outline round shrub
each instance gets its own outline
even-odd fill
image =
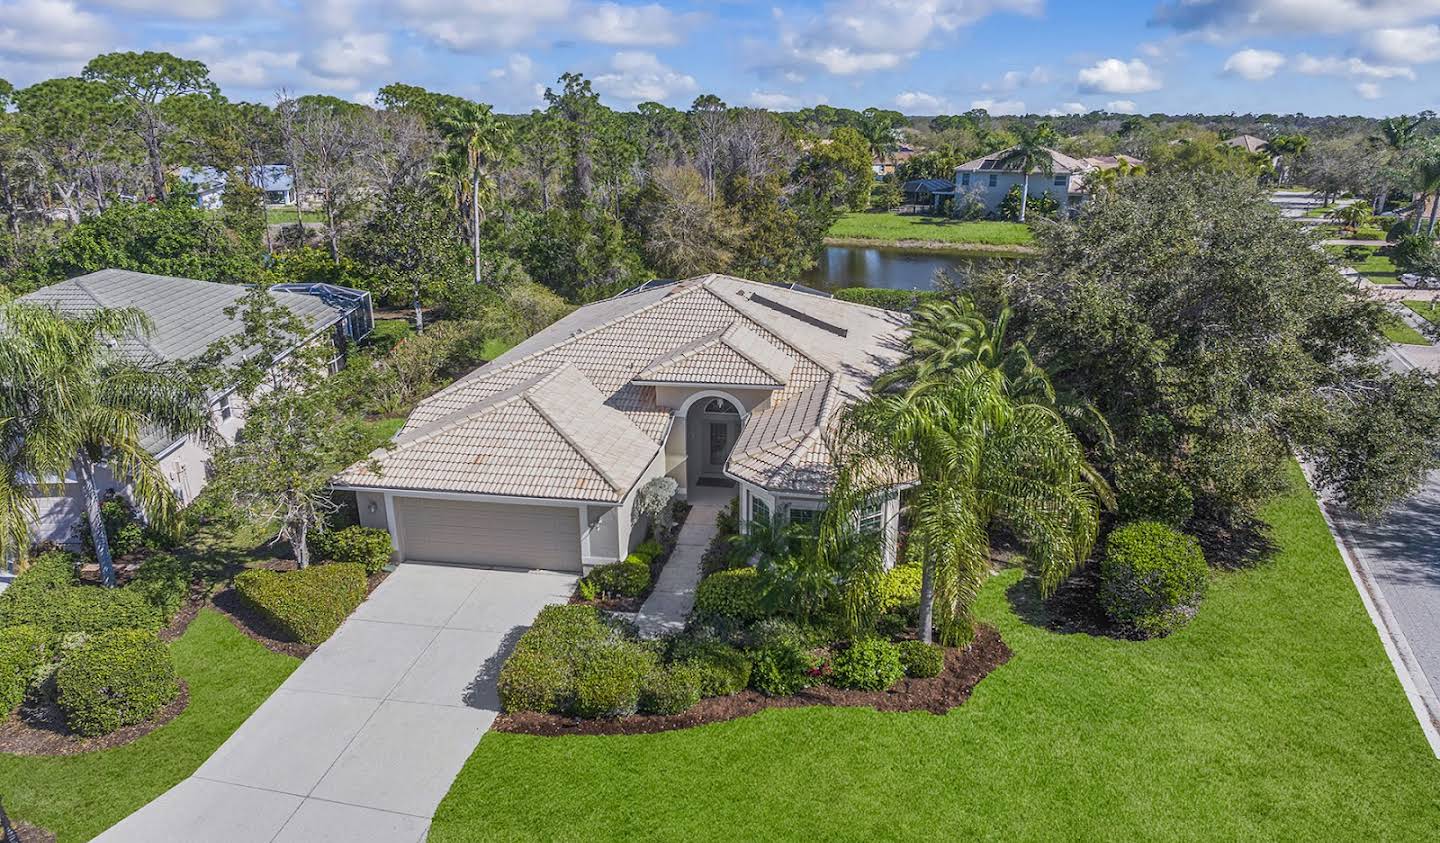
[[[630,556],[630,558],[635,558],[647,564],[651,563],[655,558],[659,556],[663,549],[659,542],[654,539],[648,539],[637,546]]]
[[[748,566],[714,573],[702,580],[697,590],[694,611],[698,617],[747,622],[757,620],[764,615],[760,605],[759,581],[756,569]]]
[[[50,660],[52,636],[48,630],[32,625],[23,625],[0,629],[0,718],[14,710],[22,701],[26,691],[37,669]]]
[[[116,629],[96,635],[65,655],[56,673],[57,701],[65,716],[68,727],[75,733],[86,736],[104,735],[122,727],[145,721],[174,699],[180,691],[169,649],[150,631]]]
[[[610,640],[614,634],[592,606],[563,604],[545,607],[522,636],[501,670],[498,679],[499,696],[505,711],[558,712],[568,707],[573,696],[576,667],[586,648]]]
[[[752,667],[750,659],[739,649],[718,641],[697,641],[691,638],[678,638],[671,644],[670,659],[672,663],[685,665],[697,671],[700,695],[706,698],[733,694],[745,689],[749,685]]]
[[[1195,614],[1207,587],[1207,569],[1201,549],[1195,539],[1164,524],[1144,521],[1122,525],[1109,535],[1101,565],[1100,601],[1112,621],[1145,638],[1165,636],[1184,626]]]
[[[886,572],[881,584],[881,612],[889,613],[912,606],[918,607],[923,577],[923,567],[918,564],[901,564],[893,567]]]
[[[367,575],[377,575],[391,559],[393,549],[389,533],[385,530],[360,526],[351,526],[340,530],[316,533],[310,537],[309,544],[317,557],[331,562],[363,565]]]
[[[633,554],[622,561],[599,566],[593,569],[585,578],[595,593],[613,597],[639,597],[649,588],[651,581],[649,564]]]
[[[327,639],[344,620],[365,598],[367,583],[363,566],[356,564],[334,563],[285,572],[253,568],[238,574],[234,580],[234,587],[241,600],[258,612],[290,639],[307,644],[318,644]]]
[[[564,659],[537,648],[522,649],[518,647],[505,662],[498,679],[498,693],[503,709],[508,712],[526,711],[537,712],[553,712],[561,706],[572,680],[570,667]]]
[[[587,649],[576,670],[572,706],[572,713],[583,718],[604,718],[625,716],[637,712],[642,683],[655,670],[655,658],[649,650],[635,643],[621,640],[614,640]]]
[[[838,687],[859,690],[882,691],[887,689],[905,675],[900,658],[899,648],[890,642],[876,637],[855,640],[849,647],[835,656],[832,665],[831,683]]]
[[[750,687],[767,696],[785,696],[794,694],[816,683],[815,672],[819,665],[817,661],[806,648],[793,641],[777,641],[761,647],[752,652],[753,664],[750,679]]]
[[[701,698],[701,668],[687,663],[682,663],[665,668],[657,669],[648,676],[642,686],[639,701],[639,710],[645,713],[663,715],[682,713],[697,704]]]
[[[939,675],[944,670],[944,649],[938,645],[916,640],[909,640],[898,643],[899,659],[906,676],[913,678],[931,678]]]

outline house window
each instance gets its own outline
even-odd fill
[[[819,521],[819,511],[814,509],[807,508],[791,507],[788,512],[789,522],[792,524],[806,525],[812,531],[817,530]]]
[[[764,524],[768,524],[771,516],[769,505],[763,499],[756,497],[752,497],[751,502],[751,521]]]
[[[878,534],[882,531],[884,522],[884,500],[877,500],[863,507],[859,515],[859,530],[866,534]]]
[[[1064,174],[1058,174],[1054,176],[1053,186],[1058,187],[1068,187],[1068,176]]]
[[[989,175],[988,182],[988,186],[992,188],[996,187],[998,184],[998,175],[993,173]]]
[[[219,408],[219,414],[222,420],[227,420],[231,418],[233,414],[231,402],[231,397],[228,393],[221,398]]]
[[[961,185],[968,187],[971,181],[971,177],[970,173],[963,173],[961,176]]]
[[[710,414],[725,414],[738,415],[738,410],[727,400],[723,398],[713,398],[708,400],[703,409],[704,412]]]

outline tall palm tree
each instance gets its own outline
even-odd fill
[[[1042,593],[1049,595],[1090,552],[1098,529],[1098,503],[1094,488],[1086,479],[1084,451],[1062,419],[1048,407],[1011,401],[999,371],[971,364],[938,378],[924,380],[900,394],[876,394],[844,411],[830,442],[836,465],[836,482],[819,532],[820,553],[827,553],[833,537],[843,535],[868,502],[889,493],[899,482],[913,482],[907,513],[909,529],[905,560],[923,566],[919,634],[928,642],[937,627],[943,639],[956,644],[970,636],[973,603],[990,570],[991,529],[1002,525],[1027,548],[1027,561],[1038,574]]]
[[[1437,220],[1437,212],[1440,212],[1440,144],[1415,164],[1415,184],[1420,196],[1416,206],[1414,232],[1419,234],[1424,216],[1425,200],[1429,196],[1432,200],[1427,232],[1433,236]]]
[[[203,388],[171,366],[129,361],[118,352],[120,345],[150,330],[145,314],[132,309],[102,310],[76,317],[17,301],[0,305],[0,421],[0,558],[24,558],[30,541],[29,526],[37,515],[29,488],[35,481],[72,475],[81,488],[89,531],[104,583],[115,585],[113,562],[100,511],[97,467],[104,463],[155,528],[168,529],[176,524],[177,502],[153,455],[142,444],[146,434],[157,430],[171,436],[194,434],[208,437],[212,429]]]
[[[1362,201],[1354,201],[1331,212],[1330,217],[1342,225],[1353,234],[1373,219],[1373,215],[1370,205]]]
[[[1370,138],[1371,142],[1380,149],[1387,159],[1392,159],[1405,151],[1415,140],[1417,131],[1423,120],[1418,116],[1400,115],[1383,119],[1380,124],[1380,132]],[[1383,212],[1390,189],[1390,184],[1384,184],[1373,206],[1377,213]]]
[[[857,129],[870,147],[873,159],[882,165],[888,162],[899,146],[896,134],[897,122],[895,113],[868,107],[862,114]]]
[[[440,172],[447,176],[461,174],[467,187],[475,282],[481,283],[480,228],[483,201],[493,187],[491,170],[508,151],[509,135],[507,128],[493,113],[490,105],[466,102],[440,116],[438,126],[447,146]]]
[[[999,163],[1002,168],[1010,170],[1020,170],[1023,174],[1022,194],[1019,221],[1025,222],[1028,204],[1028,189],[1030,174],[1037,173],[1049,176],[1055,171],[1051,150],[1047,146],[1054,141],[1054,132],[1048,123],[1043,122],[1034,128],[1021,127],[1018,131],[1019,137],[1017,144],[1001,154]]]
[[[1265,143],[1262,151],[1273,159],[1277,159],[1281,162],[1280,167],[1279,180],[1281,184],[1288,183],[1290,162],[1295,157],[1303,153],[1308,146],[1308,137],[1299,133],[1289,135],[1279,135]]]

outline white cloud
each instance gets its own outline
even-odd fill
[[[1142,93],[1159,89],[1163,84],[1145,62],[1137,58],[1127,62],[1117,58],[1107,58],[1079,71],[1077,80],[1082,91],[1127,94]]]
[[[535,79],[536,66],[527,54],[516,53],[511,55],[502,66],[491,68],[487,74],[491,82],[485,89],[484,98],[502,108],[518,110],[528,109],[542,103],[545,87]]]
[[[606,44],[630,46],[647,45],[674,45],[682,42],[684,33],[697,20],[695,15],[678,15],[658,4],[639,6],[624,6],[611,2],[603,2],[584,10],[576,22],[577,31],[583,39]]]
[[[636,103],[644,101],[664,101],[676,95],[697,91],[698,85],[693,77],[679,72],[664,64],[652,53],[641,51],[619,51],[613,57],[608,71],[597,75],[593,78],[594,89],[624,103]]]
[[[749,104],[761,108],[772,110],[793,110],[799,108],[801,103],[798,97],[780,92],[768,92],[756,90],[749,93],[748,100]]]
[[[337,79],[348,79],[365,76],[390,65],[389,48],[389,36],[384,33],[351,33],[321,41],[307,61],[308,66],[320,75]]]
[[[1256,49],[1243,49],[1231,55],[1224,64],[1225,73],[1253,81],[1263,80],[1271,77],[1285,64],[1285,58],[1282,54],[1272,51]]]
[[[1007,93],[1021,88],[1046,84],[1051,80],[1048,70],[1042,66],[1037,66],[1028,71],[1013,70],[1005,72],[997,82],[988,82],[981,85],[981,90]]]
[[[1048,109],[1047,116],[1059,116],[1083,114],[1087,113],[1090,109],[1082,103],[1078,102],[1067,102],[1059,107]]]
[[[931,113],[939,113],[943,108],[944,102],[941,97],[921,91],[905,91],[896,96],[894,102],[897,107],[906,112]]]
[[[450,49],[463,52],[515,46],[533,38],[541,29],[559,26],[571,18],[571,4],[568,0],[443,0],[399,0],[395,7],[409,27]]]
[[[56,60],[88,60],[112,44],[111,33],[103,18],[78,8],[72,0],[17,0],[0,4],[0,57],[25,61],[52,62]]]
[[[988,98],[974,100],[970,103],[970,107],[976,109],[983,109],[993,115],[1022,115],[1027,113],[1025,103],[1019,100],[997,100]]]
[[[1354,89],[1357,94],[1363,98],[1369,100],[1379,99],[1382,95],[1382,90],[1380,84],[1373,82],[1360,82],[1355,85]]]
[[[1382,61],[1425,63],[1440,60],[1440,23],[1408,28],[1381,28],[1366,34],[1364,40],[1371,52]]]
[[[300,51],[257,49],[247,49],[240,42],[202,33],[184,44],[176,45],[172,51],[179,55],[195,58],[205,63],[213,81],[225,88],[261,89],[297,83],[296,76],[301,57]]]
[[[1410,68],[1401,66],[1372,64],[1356,57],[1341,58],[1333,56],[1317,57],[1302,53],[1295,59],[1294,66],[1298,72],[1309,75],[1322,75],[1369,79],[1384,79],[1403,78],[1412,80],[1416,79],[1416,73]]]
[[[1169,0],[1156,9],[1151,22],[1214,39],[1223,39],[1254,35],[1348,34],[1366,28],[1366,22],[1381,22],[1393,26],[1428,19],[1440,13],[1440,0]]]
[[[364,90],[358,91],[351,95],[351,100],[355,102],[372,108],[376,107],[378,93],[374,90]]]
[[[99,0],[93,4],[129,12],[154,13],[193,19],[212,19],[219,18],[227,12],[231,4],[224,0],[188,0],[179,4],[171,0]]]
[[[1135,113],[1137,106],[1134,101],[1126,99],[1110,100],[1106,103],[1105,107],[1108,112],[1123,114],[1131,114]]]
[[[796,25],[790,25],[782,11],[772,12],[780,27],[779,47],[788,63],[817,66],[835,75],[848,75],[898,67],[945,36],[996,12],[1036,14],[1043,9],[1043,0],[888,0],[882,3],[863,0],[830,0],[816,14]]]

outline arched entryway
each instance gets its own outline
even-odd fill
[[[724,466],[739,436],[744,421],[739,404],[726,395],[701,396],[690,405],[686,413],[687,435],[687,486],[734,486],[733,481],[724,475]]]

